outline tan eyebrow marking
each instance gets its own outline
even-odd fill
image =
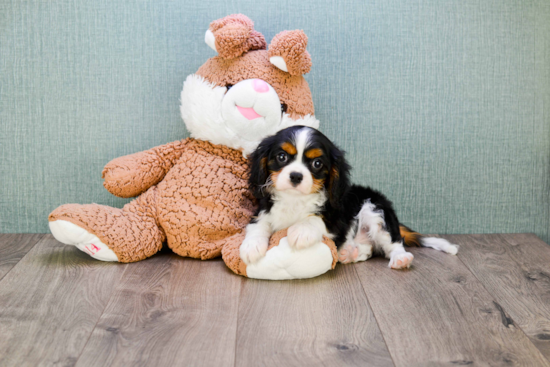
[[[321,149],[315,148],[307,151],[305,154],[306,157],[311,159],[319,157],[323,155],[323,153]]]
[[[297,152],[297,150],[295,146],[290,143],[286,142],[282,144],[281,147],[284,151],[291,155],[295,155]]]

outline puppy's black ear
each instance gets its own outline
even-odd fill
[[[335,208],[340,208],[343,204],[343,198],[349,189],[350,187],[350,167],[345,158],[345,153],[335,146],[331,147],[331,167],[327,184],[327,190],[330,204]]]
[[[272,144],[273,144],[273,137],[268,137],[263,140],[255,151],[250,155],[250,169],[249,186],[256,198],[259,199],[264,198],[268,196],[265,186],[269,178],[268,165],[268,159]]]

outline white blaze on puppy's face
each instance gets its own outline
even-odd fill
[[[314,183],[312,174],[303,161],[304,154],[310,142],[310,129],[304,128],[299,130],[295,136],[291,149],[294,148],[295,152],[286,152],[290,154],[295,153],[291,159],[291,163],[287,165],[276,175],[276,179],[274,181],[275,189],[281,191],[287,191],[290,193],[302,194],[306,195],[310,194]]]

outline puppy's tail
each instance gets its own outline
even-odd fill
[[[456,255],[460,246],[452,244],[446,240],[441,238],[431,237],[426,237],[419,233],[414,231],[406,226],[400,223],[400,233],[403,239],[406,246],[413,247],[427,247],[431,248],[448,253],[449,254]]]

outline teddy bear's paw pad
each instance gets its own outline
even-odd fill
[[[353,263],[368,260],[372,255],[372,245],[365,244],[351,243],[347,243],[342,246],[338,252],[338,256],[339,262],[345,264],[349,263]]]
[[[118,261],[117,255],[106,245],[100,241],[98,237],[82,228],[70,222],[62,220],[49,222],[50,230],[55,238],[62,243],[75,246],[80,250],[86,253],[97,260],[106,261]]]
[[[414,258],[413,254],[406,252],[401,252],[391,256],[390,260],[389,267],[393,269],[408,269],[411,265]]]

